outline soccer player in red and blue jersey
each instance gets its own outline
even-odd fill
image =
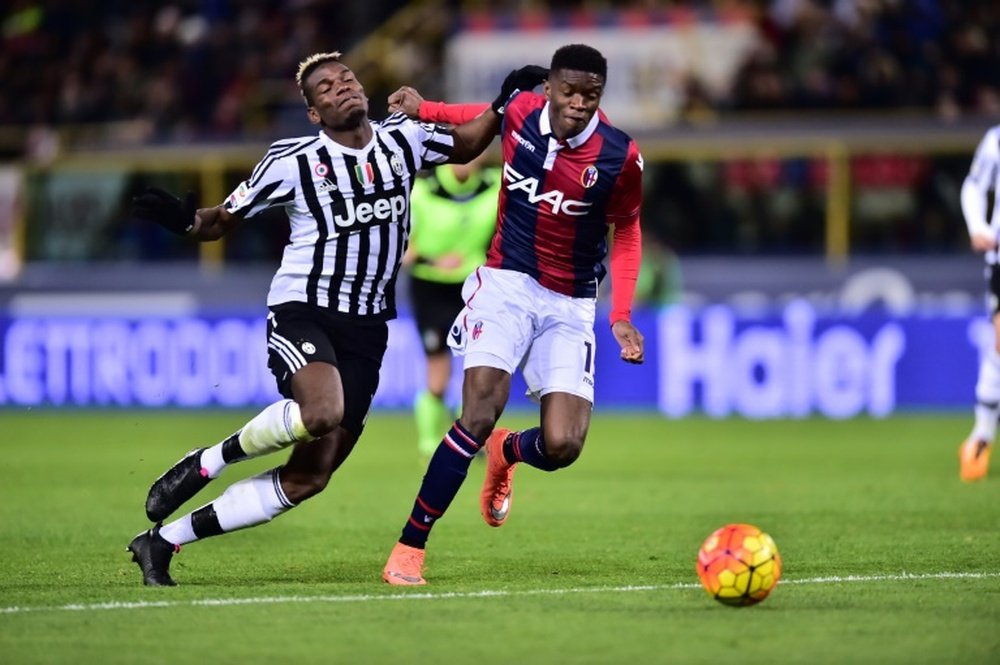
[[[502,141],[503,175],[495,234],[485,264],[468,277],[462,290],[465,306],[452,327],[448,345],[464,359],[462,414],[445,435],[431,459],[411,513],[383,571],[383,580],[394,585],[422,585],[426,543],[432,527],[443,515],[465,479],[472,458],[485,446],[488,465],[479,503],[484,520],[493,527],[504,525],[511,508],[513,474],[519,462],[549,472],[571,465],[581,454],[590,421],[594,395],[595,307],[599,281],[603,278],[609,227],[614,231],[609,265],[612,279],[611,328],[626,363],[643,362],[643,337],[630,321],[630,310],[641,257],[640,214],[643,160],[633,139],[612,125],[598,109],[606,83],[607,63],[602,54],[588,45],[572,44],[556,50],[548,70],[530,66],[510,73],[498,98],[489,106],[427,103],[411,88],[402,88],[390,97],[390,106],[425,119],[456,124],[479,114],[491,114]],[[540,401],[540,426],[517,432],[495,427],[508,401],[513,372],[520,367],[532,395]],[[543,82],[542,95],[530,90]],[[485,132],[490,123],[479,122]]]

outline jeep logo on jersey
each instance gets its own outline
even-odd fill
[[[341,229],[347,229],[357,226],[383,222],[399,222],[404,218],[407,211],[407,197],[403,194],[398,194],[388,197],[383,196],[361,197],[354,199],[346,199],[342,202],[334,206],[334,224]]]
[[[561,213],[572,216],[586,215],[593,202],[578,201],[566,198],[564,192],[557,190],[539,193],[539,183],[536,178],[526,177],[514,170],[509,164],[505,162],[503,173],[509,192],[522,191],[527,194],[529,203],[540,203],[550,205],[553,213],[557,214]]]

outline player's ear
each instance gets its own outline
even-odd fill
[[[307,116],[311,124],[318,125],[322,123],[322,119],[317,111],[312,105],[307,108]]]

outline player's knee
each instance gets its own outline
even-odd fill
[[[331,432],[342,423],[344,415],[344,408],[343,404],[326,403],[318,406],[302,406],[301,415],[306,430],[313,436],[318,438]]]
[[[582,451],[584,442],[582,438],[570,436],[558,436],[545,439],[545,448],[546,456],[551,463],[558,468],[564,468],[574,463],[579,457]]]
[[[288,500],[294,504],[298,504],[322,492],[328,484],[331,474],[327,473],[283,473],[281,479],[282,488]]]

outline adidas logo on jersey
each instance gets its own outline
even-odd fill
[[[328,178],[325,178],[316,188],[317,193],[320,194],[326,193],[338,190],[338,186]]]

